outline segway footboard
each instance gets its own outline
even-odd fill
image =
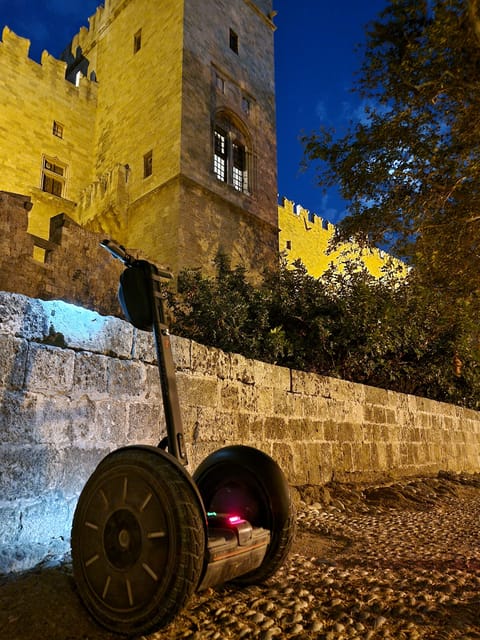
[[[239,516],[234,516],[226,514],[218,514],[214,512],[208,514],[208,543],[206,553],[206,568],[202,579],[197,590],[202,590],[234,579],[257,569],[264,561],[271,538],[270,531],[260,527],[254,527],[246,520]]]

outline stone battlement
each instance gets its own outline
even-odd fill
[[[326,231],[333,231],[335,227],[332,223],[313,212],[305,208],[300,204],[296,204],[295,202],[291,201],[284,197],[279,206],[283,209],[285,213],[293,215],[306,221],[310,224],[320,228]]]
[[[55,92],[60,91],[60,84],[67,84],[66,75],[67,65],[65,61],[58,59],[51,55],[48,51],[44,50],[41,57],[41,62],[39,63],[29,57],[31,41],[29,39],[19,36],[6,25],[2,32],[2,38],[0,41],[0,59],[2,62],[2,69],[8,69],[15,70],[16,74],[29,73],[34,74],[37,82],[41,79],[40,74],[44,74],[44,81],[54,85]],[[92,83],[85,77],[80,77],[77,87],[79,97],[88,97]],[[19,66],[24,68],[19,70]]]
[[[45,240],[27,232],[28,212],[31,208],[31,201],[29,197],[0,191],[0,224],[3,232],[0,236],[0,290],[19,293],[46,300],[60,299],[98,310],[104,313],[117,315],[121,314],[117,299],[118,280],[122,267],[117,261],[111,259],[107,252],[98,245],[103,236],[91,232],[81,227],[64,214],[58,215],[51,219],[49,239]]]
[[[335,226],[329,222],[290,200],[284,198],[282,202],[278,207],[279,223],[279,250],[284,252],[290,262],[300,259],[311,276],[317,277],[321,276],[331,264],[340,265],[347,260],[357,260],[364,265],[371,274],[376,277],[382,277],[383,269],[393,261],[398,268],[399,274],[406,273],[406,266],[399,261],[395,261],[390,255],[376,248],[362,248],[353,242],[346,243],[332,250],[331,243],[335,233]]]

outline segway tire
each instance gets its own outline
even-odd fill
[[[255,526],[270,530],[271,538],[263,563],[256,569],[231,581],[242,585],[257,584],[263,582],[273,575],[286,560],[294,538],[296,527],[296,516],[288,483],[278,464],[268,455],[257,449],[241,445],[233,445],[218,450],[209,455],[199,466],[192,476],[201,494],[204,506],[207,512],[227,513],[240,516]]]
[[[119,634],[136,635],[152,631],[167,624],[185,605],[197,587],[203,567],[206,536],[206,520],[197,489],[183,467],[170,455],[154,447],[124,447],[115,451],[102,460],[86,484],[79,498],[73,521],[71,541],[74,576],[79,594],[89,612],[100,625]]]

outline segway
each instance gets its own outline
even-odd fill
[[[119,299],[126,319],[139,329],[153,330],[165,413],[167,435],[158,446],[132,445],[115,450],[101,461],[87,482],[79,498],[72,525],[71,544],[74,577],[79,595],[87,609],[100,625],[118,634],[135,635],[153,631],[167,624],[179,613],[194,592],[232,581],[240,585],[258,584],[273,575],[286,559],[294,536],[295,516],[287,481],[278,464],[265,453],[255,448],[239,445],[227,446],[210,454],[190,477],[185,467],[188,463],[162,286],[172,275],[147,261],[134,259],[120,246],[108,240],[100,243],[126,265],[120,279]]]

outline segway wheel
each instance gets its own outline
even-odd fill
[[[103,459],[87,482],[78,502],[73,522],[71,540],[74,576],[79,594],[85,605],[97,622],[111,631],[128,635],[145,633],[165,625],[184,607],[197,586],[201,575],[205,550],[206,528],[205,517],[197,489],[181,465],[165,452],[153,447],[125,447],[114,452]]]
[[[281,469],[273,459],[260,450],[245,446],[238,445],[225,447],[211,454],[203,461],[193,475],[207,512],[237,515],[250,522],[252,526],[260,527],[270,530],[271,540],[262,564],[255,570],[235,578],[233,582],[244,585],[260,583],[272,576],[286,560],[294,538],[296,527],[295,511],[287,481]]]

